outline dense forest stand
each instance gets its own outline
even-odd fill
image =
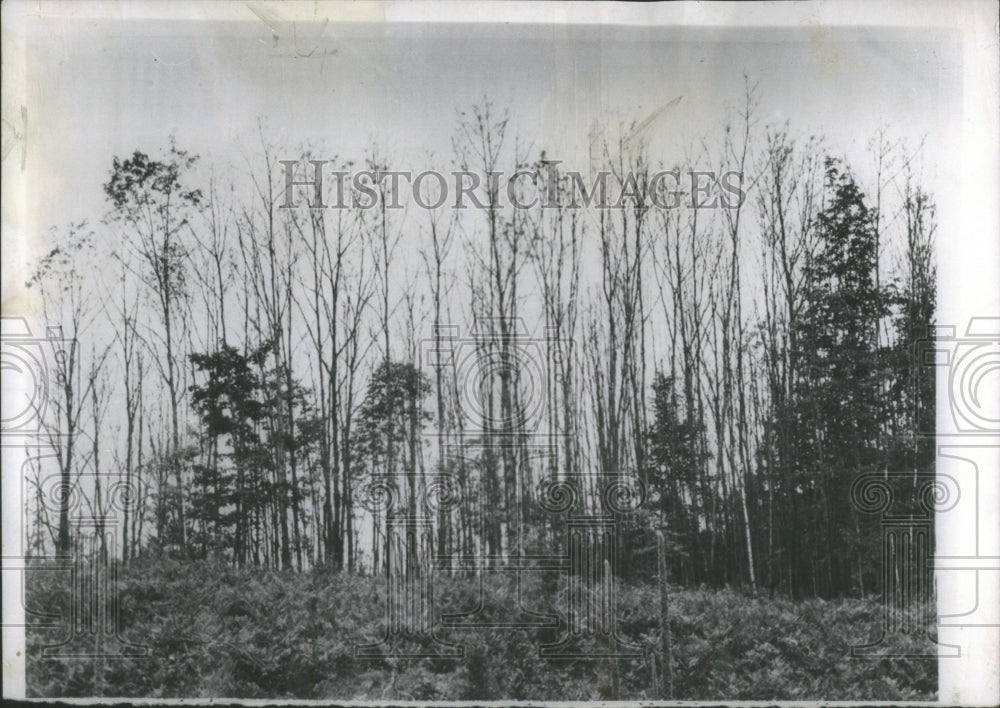
[[[434,615],[433,568],[434,527],[432,518],[411,516],[399,517],[390,517],[387,522],[386,558],[387,565],[384,636],[378,643],[357,646],[354,654],[359,657],[457,657],[463,654],[463,647],[443,641],[435,636]]]
[[[75,519],[74,526],[77,530],[70,569],[72,585],[69,618],[70,633],[57,644],[43,646],[42,654],[43,658],[126,658],[148,656],[148,647],[127,641],[120,634],[117,576],[118,566],[114,556],[116,545],[115,518],[98,517]]]
[[[468,556],[451,556],[445,555],[438,558],[436,569],[442,572],[474,574],[479,580],[477,602],[472,609],[450,612],[442,614],[442,626],[459,629],[490,628],[510,629],[555,628],[559,626],[559,617],[555,614],[526,607],[522,581],[525,573],[540,573],[565,571],[568,567],[568,559],[558,556],[524,555],[492,556],[488,555]],[[514,607],[506,608],[507,614],[500,616],[492,615],[487,610],[486,589],[489,578],[500,575],[514,576],[515,598]]]
[[[557,643],[539,646],[539,656],[551,658],[595,658],[602,657],[635,658],[644,656],[643,648],[627,643],[618,636],[615,585],[615,575],[618,522],[611,517],[570,519],[567,530],[568,569],[566,575],[568,599],[566,622],[567,632],[565,637]]]
[[[633,502],[620,491],[628,487],[617,477],[597,496],[602,507],[592,514],[573,508],[584,499],[583,488],[561,480],[557,503],[542,503],[550,513],[571,512],[566,520],[565,552],[561,555],[546,556],[512,555],[505,557],[434,555],[434,525],[430,516],[388,515],[386,543],[387,565],[384,634],[379,642],[356,647],[356,657],[434,657],[461,656],[462,648],[436,637],[433,578],[435,572],[474,572],[481,580],[477,606],[468,611],[444,613],[441,626],[452,628],[536,628],[565,626],[565,636],[553,643],[538,646],[539,657],[566,659],[605,658],[642,658],[644,649],[621,640],[617,626],[615,580],[619,523],[615,515]],[[565,617],[526,608],[522,603],[520,578],[524,572],[556,571],[564,575],[567,598]],[[485,612],[485,577],[491,573],[513,574],[517,580],[516,615],[498,618]]]
[[[528,573],[547,577],[566,572],[570,563],[566,556],[545,553],[543,549],[527,550],[525,538],[539,530],[540,518],[537,524],[525,520],[523,500],[515,494],[514,504],[515,532],[507,539],[511,546],[506,552],[491,552],[483,533],[477,553],[458,554],[444,548],[437,558],[437,569],[442,572],[465,574],[478,578],[478,592],[476,604],[468,609],[455,609],[442,615],[442,626],[456,629],[475,628],[556,630],[559,626],[559,617],[555,613],[538,609],[526,598],[525,581]],[[510,607],[499,608],[488,607],[486,588],[490,581],[513,578],[515,600]],[[541,467],[549,464],[553,450],[551,442],[528,442],[518,448],[525,464]],[[465,499],[464,504],[473,504],[472,517],[478,516],[478,523],[485,528],[497,513],[483,493],[477,500]],[[450,446],[447,450],[448,458],[458,464],[459,459],[466,457],[466,467],[474,468],[474,460],[467,457],[473,449],[481,455],[485,452],[476,445],[467,442],[460,446]]]
[[[957,498],[957,485],[948,485],[948,476],[910,472],[864,473],[856,479],[851,490],[852,501],[860,511],[881,514],[881,554],[882,620],[878,638],[867,644],[852,646],[851,653],[853,657],[935,657],[958,656],[959,647],[938,643],[932,633],[935,626],[933,560],[934,547],[933,512],[953,497]]]
[[[605,658],[632,658],[644,656],[642,648],[627,643],[618,636],[615,585],[619,522],[615,514],[637,507],[642,494],[635,483],[620,475],[605,478],[605,486],[596,496],[598,508],[588,511],[584,508],[586,475],[575,475],[559,480],[546,480],[542,485],[539,504],[547,513],[560,517],[567,513],[565,551],[562,555],[529,555],[520,553],[503,557],[459,557],[443,558],[437,567],[442,570],[476,573],[480,579],[479,601],[476,607],[466,612],[444,614],[443,623],[447,627],[539,628],[565,626],[565,635],[555,643],[539,645],[539,657],[556,659]],[[556,571],[564,576],[567,599],[565,614],[560,623],[559,616],[524,607],[520,580],[524,572],[547,572]],[[500,620],[485,616],[484,579],[488,573],[510,573],[517,579],[517,614],[514,619]]]

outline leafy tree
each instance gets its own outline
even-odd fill
[[[917,435],[935,428],[935,395],[933,369],[922,360],[935,319],[936,303],[936,271],[934,260],[935,207],[931,197],[908,179],[904,188],[903,215],[905,219],[906,239],[900,271],[891,286],[892,302],[895,309],[893,319],[897,336],[890,353],[892,370],[896,373],[887,397],[892,406],[890,417],[895,424],[891,455],[903,468],[926,468],[934,463],[934,445],[932,439]]]
[[[649,510],[652,516],[638,515],[632,525],[643,524],[647,527],[641,533],[642,539],[626,538],[625,547],[655,548],[655,531],[664,530],[670,547],[674,577],[679,581],[707,580],[691,561],[700,551],[703,516],[707,502],[700,496],[699,472],[709,456],[698,443],[705,426],[684,409],[673,378],[658,370],[652,379],[652,418],[648,427],[648,455],[645,473],[648,495],[644,508]],[[652,557],[637,559],[635,565],[645,565],[651,573],[656,567]],[[622,563],[627,569],[633,563]]]
[[[260,367],[267,355],[267,347],[244,355],[231,345],[223,344],[217,352],[202,354],[196,353],[189,356],[197,370],[207,375],[205,384],[190,386],[192,404],[201,419],[203,432],[209,443],[208,463],[196,466],[195,481],[196,493],[192,495],[191,515],[206,528],[202,538],[203,552],[209,547],[225,545],[231,539],[233,557],[241,564],[245,561],[247,550],[249,507],[254,503],[248,474],[259,467],[262,444],[256,429],[265,414]],[[228,441],[229,453],[221,453],[219,441],[223,438]],[[232,464],[229,468],[220,464],[221,458],[228,458]]]
[[[143,265],[141,278],[155,297],[161,326],[162,358],[156,362],[168,394],[170,410],[170,444],[175,452],[181,447],[179,409],[183,395],[179,361],[179,330],[183,328],[182,318],[186,294],[186,273],[187,251],[183,237],[189,227],[191,213],[202,206],[202,192],[187,186],[188,173],[197,159],[172,143],[164,159],[156,160],[137,150],[128,159],[113,158],[111,176],[103,188],[112,208],[107,220],[124,228]],[[182,554],[186,552],[186,526],[184,513],[182,469],[177,455],[169,455],[178,464],[173,471],[177,489],[176,506]]]
[[[795,386],[794,416],[797,433],[797,463],[785,492],[787,509],[798,521],[792,526],[797,537],[808,543],[810,557],[799,557],[796,567],[800,586],[823,587],[832,592],[848,588],[850,572],[841,541],[853,527],[849,498],[850,482],[863,470],[875,467],[881,459],[879,429],[882,418],[881,396],[888,374],[878,336],[879,322],[888,315],[888,295],[876,285],[877,245],[874,208],[869,207],[851,172],[840,161],[828,158],[825,163],[826,204],[817,216],[818,246],[804,268],[808,285],[806,306],[798,323],[797,341],[801,375]]]
[[[405,474],[407,493],[407,508],[412,515],[416,512],[418,461],[420,444],[419,435],[430,414],[423,409],[423,402],[431,390],[429,378],[411,363],[384,361],[375,369],[359,413],[358,424],[358,444],[360,456],[367,461],[372,475],[384,474],[395,480],[400,473]],[[374,560],[377,566],[377,543]]]

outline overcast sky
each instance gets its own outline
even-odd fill
[[[457,112],[486,96],[510,110],[517,138],[570,167],[585,168],[592,127],[642,120],[668,105],[645,131],[654,159],[673,167],[696,140],[721,133],[727,107],[740,106],[746,74],[758,87],[760,125],[789,121],[795,133],[823,135],[830,152],[846,156],[865,183],[871,171],[866,145],[881,125],[913,144],[926,137],[922,183],[935,194],[948,144],[955,145],[970,98],[962,90],[962,47],[958,31],[931,27],[837,27],[800,12],[767,15],[763,21],[785,25],[772,28],[697,24],[722,5],[618,6],[616,14],[593,4],[598,18],[676,15],[688,26],[656,26],[579,24],[583,10],[561,16],[558,4],[535,6],[547,24],[485,23],[461,9],[474,6],[497,13],[500,6],[439,5],[437,18],[454,6],[459,23],[288,21],[285,6],[234,3],[185,5],[127,4],[115,6],[126,20],[109,19],[106,5],[60,4],[60,13],[29,12],[16,29],[25,46],[25,127],[16,119],[4,127],[5,150],[13,143],[11,124],[27,136],[20,192],[4,188],[10,207],[23,204],[24,232],[14,232],[6,215],[2,272],[4,312],[8,315],[32,263],[44,251],[46,230],[83,217],[97,223],[107,210],[102,189],[114,156],[127,156],[137,149],[156,155],[173,135],[180,147],[200,156],[203,169],[244,171],[259,152],[258,121],[282,159],[297,158],[305,145],[322,146],[330,156],[360,158],[376,139],[397,169],[417,171],[450,164]],[[421,6],[402,4],[329,6],[341,14],[397,16],[416,13]],[[238,21],[133,19],[140,14],[183,17],[182,13],[246,18]],[[291,5],[298,15],[322,17],[327,5]],[[768,7],[759,4],[743,14],[743,23]],[[4,115],[16,114],[11,103],[6,93]]]
[[[29,204],[36,230],[82,217],[99,218],[105,209],[101,190],[113,158],[139,149],[156,154],[171,136],[210,165],[239,165],[258,148],[257,121],[263,120],[268,137],[291,154],[304,143],[325,144],[332,155],[361,156],[372,138],[379,140],[400,169],[425,170],[428,152],[450,159],[456,112],[486,95],[510,109],[518,135],[571,165],[584,154],[592,125],[640,119],[680,97],[651,125],[648,136],[656,154],[669,162],[681,158],[684,147],[722,123],[726,106],[741,102],[744,73],[759,84],[760,117],[826,136],[833,151],[863,163],[865,145],[881,124],[910,139],[928,136],[928,178],[932,181],[939,133],[954,118],[960,92],[959,55],[953,44],[928,31],[898,32],[811,28],[766,29],[595,27],[572,25],[369,24],[133,21],[129,22],[50,22],[30,39],[28,62],[30,125],[27,176],[45,188],[33,190]]]
[[[53,14],[136,15],[178,11],[153,2],[110,4],[88,14],[86,4],[8,3],[4,5],[3,315],[27,313],[20,294],[32,257],[42,252],[46,228],[82,218],[97,222],[106,211],[102,189],[113,159],[139,149],[156,155],[174,135],[179,145],[223,171],[257,152],[257,119],[264,121],[269,139],[292,153],[301,145],[325,143],[331,155],[360,156],[373,138],[382,142],[399,169],[425,170],[429,151],[450,159],[456,111],[487,95],[510,109],[518,134],[567,164],[584,161],[591,126],[645,117],[670,103],[647,135],[655,155],[669,163],[683,158],[683,147],[718,128],[727,105],[740,103],[744,73],[759,84],[760,120],[790,122],[796,132],[823,134],[831,151],[845,155],[865,180],[865,145],[881,125],[913,143],[926,136],[923,185],[939,196],[939,321],[965,331],[966,315],[1000,314],[996,282],[1000,185],[995,3],[820,3],[678,3],[653,7],[633,4],[566,6],[552,2],[534,13],[560,22],[543,24],[281,22],[276,6],[226,2],[224,13],[247,18],[239,22],[60,19]],[[982,669],[971,663],[996,654],[996,630],[975,633],[964,627],[962,661],[941,662],[941,697],[956,704],[956,686],[969,703],[995,703],[995,693],[969,693]],[[689,24],[712,14],[745,27],[642,27],[571,24],[586,13],[604,19],[647,14],[671,15]],[[937,595],[968,599],[968,606],[996,607],[995,588],[942,575]],[[373,17],[422,12],[426,6],[358,4],[332,8],[336,12]],[[4,547],[19,536],[20,497],[4,487]],[[982,529],[996,528],[997,484],[977,489]],[[939,551],[969,555],[964,536],[945,522],[936,527]],[[874,16],[883,24],[924,24],[927,29],[839,28],[824,23],[868,22]],[[510,13],[509,6],[453,6],[457,15]],[[218,15],[222,6],[199,3],[185,11]],[[973,549],[996,555],[995,533]],[[331,6],[303,2],[298,10],[319,15]],[[748,29],[757,18],[783,29]],[[5,629],[5,652],[16,650]],[[948,383],[941,376],[938,395],[945,396]],[[17,475],[4,475],[4,485],[17,482]],[[946,640],[959,630],[940,629]]]

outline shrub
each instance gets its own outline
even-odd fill
[[[302,573],[257,569],[240,570],[215,561],[182,562],[160,559],[137,562],[122,570],[118,583],[121,636],[149,648],[149,657],[44,659],[42,645],[56,643],[68,629],[28,629],[27,684],[30,696],[107,696],[366,699],[371,700],[562,700],[662,698],[652,670],[653,655],[660,645],[659,590],[648,584],[620,585],[616,607],[621,640],[650,649],[646,658],[607,660],[538,658],[537,645],[559,641],[566,627],[441,627],[439,638],[465,646],[464,658],[355,658],[355,645],[378,641],[384,629],[384,580],[318,569]],[[847,599],[837,601],[754,598],[731,590],[669,589],[669,624],[673,645],[673,697],[677,699],[734,700],[822,699],[879,700],[934,699],[936,688],[935,659],[854,659],[849,647],[874,639],[880,623],[880,608],[875,602]],[[493,573],[483,584],[482,610],[475,619],[508,624],[542,616],[563,617],[567,604],[563,579],[524,572],[520,595],[512,576]],[[70,593],[69,574],[38,569],[28,571],[26,602],[32,609],[68,613]],[[436,576],[436,613],[472,610],[479,605],[480,583],[476,578]],[[657,671],[666,669],[657,657]]]

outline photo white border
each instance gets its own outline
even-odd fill
[[[662,25],[695,25],[721,27],[809,27],[934,28],[959,34],[963,55],[961,130],[952,130],[945,154],[955,156],[943,166],[942,184],[947,187],[938,194],[938,323],[953,324],[961,332],[971,316],[1000,317],[1000,56],[998,4],[995,0],[890,2],[875,3],[858,0],[803,2],[681,2],[665,4],[461,1],[236,3],[232,2],[36,2],[13,0],[2,5],[3,119],[25,134],[16,134],[2,167],[2,244],[5,257],[19,259],[32,248],[24,238],[26,217],[23,206],[32,186],[19,179],[22,141],[32,139],[30,121],[23,127],[20,116],[29,47],[25,45],[25,29],[49,19],[180,19],[261,22],[406,22]],[[995,705],[1000,702],[1000,627],[994,626],[940,627],[940,641],[962,646],[961,658],[939,660],[939,702],[947,704]],[[1000,446],[987,453],[980,489],[980,554],[1000,560]],[[3,628],[3,696],[24,697],[24,629]],[[21,518],[20,497],[10,494],[9,478],[16,465],[5,449],[3,480],[3,555],[8,557],[11,539],[19,534]],[[978,601],[985,607],[1000,607],[1000,570],[985,563]],[[937,571],[939,597],[967,597],[971,591],[960,572]],[[3,283],[3,316],[16,315],[23,296],[13,284]],[[15,603],[4,585],[3,622],[17,621],[19,602]],[[937,533],[940,539],[956,532],[950,516],[939,515]],[[938,416],[944,416],[949,393],[946,381],[938,381]],[[279,704],[283,701],[240,701],[246,705]],[[998,445],[1000,440],[979,438],[980,445]],[[857,705],[852,703],[820,702],[809,705]],[[371,705],[367,702],[341,701],[340,705]],[[212,701],[184,700],[194,706]],[[527,703],[503,701],[498,705],[519,705]]]

